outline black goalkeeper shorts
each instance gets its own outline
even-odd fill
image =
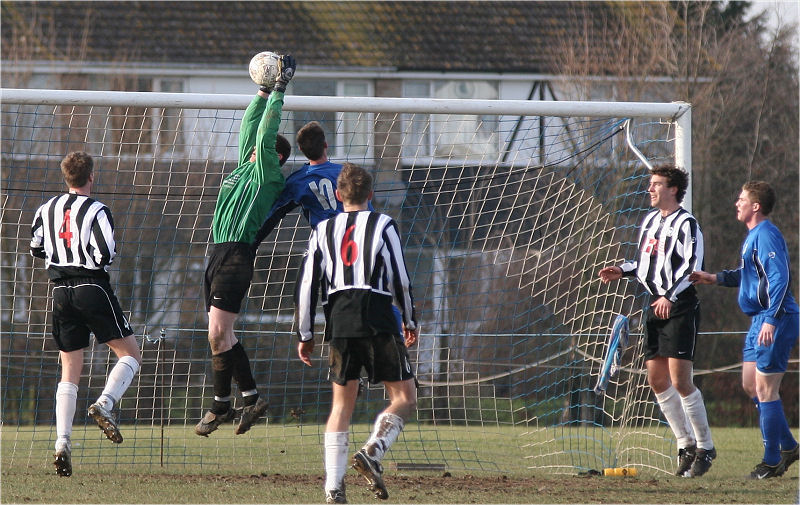
[[[254,269],[254,254],[249,244],[241,242],[226,242],[228,243],[215,244],[209,257],[208,265],[205,271],[204,288],[207,312],[213,306],[225,311],[233,313],[240,313],[241,304],[249,289],[252,280]]]
[[[335,338],[330,341],[329,366],[329,381],[345,386],[347,381],[360,379],[362,367],[366,369],[369,382],[375,384],[383,381],[392,382],[408,380],[414,378],[407,349],[402,338],[398,335],[386,334],[380,334],[370,337],[346,338]]]

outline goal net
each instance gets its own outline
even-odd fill
[[[410,422],[384,461],[389,468],[518,472],[573,473],[624,465],[659,471],[673,471],[674,440],[650,394],[643,371],[641,320],[646,298],[636,282],[599,283],[598,268],[635,256],[637,225],[647,210],[648,164],[671,162],[690,168],[689,104],[558,102],[312,97],[286,96],[281,132],[289,139],[310,119],[321,123],[327,134],[331,160],[363,165],[375,174],[375,209],[392,215],[399,225],[423,334],[412,355],[419,384],[416,419]],[[31,90],[2,89],[2,232],[1,281],[3,465],[49,465],[54,437],[54,396],[60,373],[57,351],[50,336],[51,287],[42,263],[29,254],[30,228],[36,207],[65,189],[58,165],[67,151],[85,150],[95,158],[94,196],[112,209],[119,253],[110,269],[112,284],[141,345],[144,366],[117,407],[125,443],[110,445],[84,413],[101,391],[114,360],[106,346],[93,344],[86,352],[73,435],[73,458],[79,465],[121,465],[138,468],[288,471],[322,471],[322,435],[331,400],[326,345],[318,346],[312,369],[297,360],[292,297],[295,275],[311,229],[299,213],[290,213],[260,247],[252,285],[235,330],[248,351],[259,390],[270,402],[269,414],[244,436],[234,436],[232,426],[223,426],[208,439],[195,436],[192,429],[213,398],[202,281],[216,196],[222,177],[236,168],[239,122],[251,96]],[[631,342],[622,355],[621,368],[601,395],[594,392],[609,332],[617,313],[631,319]],[[382,386],[367,385],[352,417],[351,450],[366,441],[374,416],[387,404]],[[287,174],[305,162],[296,147],[284,170]]]

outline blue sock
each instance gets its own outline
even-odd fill
[[[778,425],[780,429],[779,439],[780,449],[783,451],[794,449],[798,444],[793,435],[782,407],[782,400],[778,399],[775,403],[778,403],[778,412],[784,415],[779,415],[779,421]]]
[[[788,425],[784,415],[781,399],[774,401],[760,403],[760,423],[764,445],[764,455],[763,462],[769,465],[776,465],[780,460],[780,443],[784,424],[788,432]]]

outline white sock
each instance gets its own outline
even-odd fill
[[[348,444],[349,432],[325,432],[324,438],[326,481],[324,487],[325,491],[331,491],[337,489],[342,490],[342,482],[347,469]]]
[[[383,458],[388,450],[395,441],[404,426],[404,420],[395,414],[383,412],[379,415],[375,422],[372,434],[362,449],[373,459],[380,462]]]
[[[701,391],[697,388],[692,394],[681,398],[683,407],[688,419],[692,426],[697,442],[697,447],[704,449],[713,449],[713,443],[710,428],[708,423],[706,410]]]
[[[112,409],[115,403],[117,403],[131,383],[134,376],[139,369],[139,364],[137,360],[130,356],[123,356],[115,365],[110,372],[104,389],[97,401],[101,405],[108,410]]]
[[[661,393],[655,394],[658,403],[677,440],[677,444],[679,448],[685,448],[696,444],[696,440],[691,426],[683,408],[683,404],[677,391],[672,385],[668,389]]]
[[[69,443],[72,431],[72,426],[76,409],[78,385],[67,382],[59,382],[57,387],[55,408],[56,412],[56,431],[57,435],[56,450],[58,450]]]

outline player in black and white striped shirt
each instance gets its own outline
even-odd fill
[[[116,252],[110,208],[90,197],[93,181],[93,160],[86,152],[72,152],[61,161],[61,170],[69,191],[50,200],[37,209],[32,227],[31,254],[44,259],[48,274],[54,284],[53,293],[52,333],[60,354],[62,372],[56,395],[56,439],[54,461],[58,475],[69,477],[72,473],[70,439],[77,398],[78,386],[83,366],[83,350],[90,345],[89,336],[92,331],[97,341],[108,345],[119,359],[109,374],[104,390],[95,403],[90,406],[88,413],[113,443],[121,443],[123,439],[111,414],[112,408],[128,388],[141,363],[141,355],[132,330],[111,287],[106,269],[113,260]]]
[[[349,424],[355,406],[362,366],[366,369],[370,383],[383,382],[391,403],[376,419],[371,437],[353,457],[352,466],[367,479],[370,488],[380,500],[389,497],[383,482],[381,461],[416,408],[416,389],[407,349],[417,342],[418,330],[410,284],[396,223],[389,216],[369,210],[367,205],[372,196],[372,176],[361,167],[346,162],[338,176],[336,196],[344,205],[344,212],[319,223],[310,236],[308,251],[299,271],[295,292],[296,315],[299,340],[298,353],[301,360],[311,367],[310,356],[314,348],[313,332],[315,308],[320,291],[326,318],[325,340],[330,342],[330,377],[333,389],[333,403],[325,431],[326,503],[346,503],[343,480],[347,465]],[[400,336],[392,305],[393,301],[401,309],[404,335]]]
[[[652,296],[651,310],[647,316],[646,328],[647,338],[645,357],[649,383],[664,414],[677,439],[679,450],[677,476],[697,477],[707,472],[716,456],[701,391],[692,383],[693,364],[699,319],[699,303],[695,289],[688,276],[703,265],[703,238],[696,219],[680,205],[688,187],[688,173],[674,166],[666,165],[653,168],[648,190],[653,211],[646,216],[641,226],[639,238],[639,255],[637,260],[624,262],[621,266],[608,266],[598,272],[603,283],[634,275]]]

